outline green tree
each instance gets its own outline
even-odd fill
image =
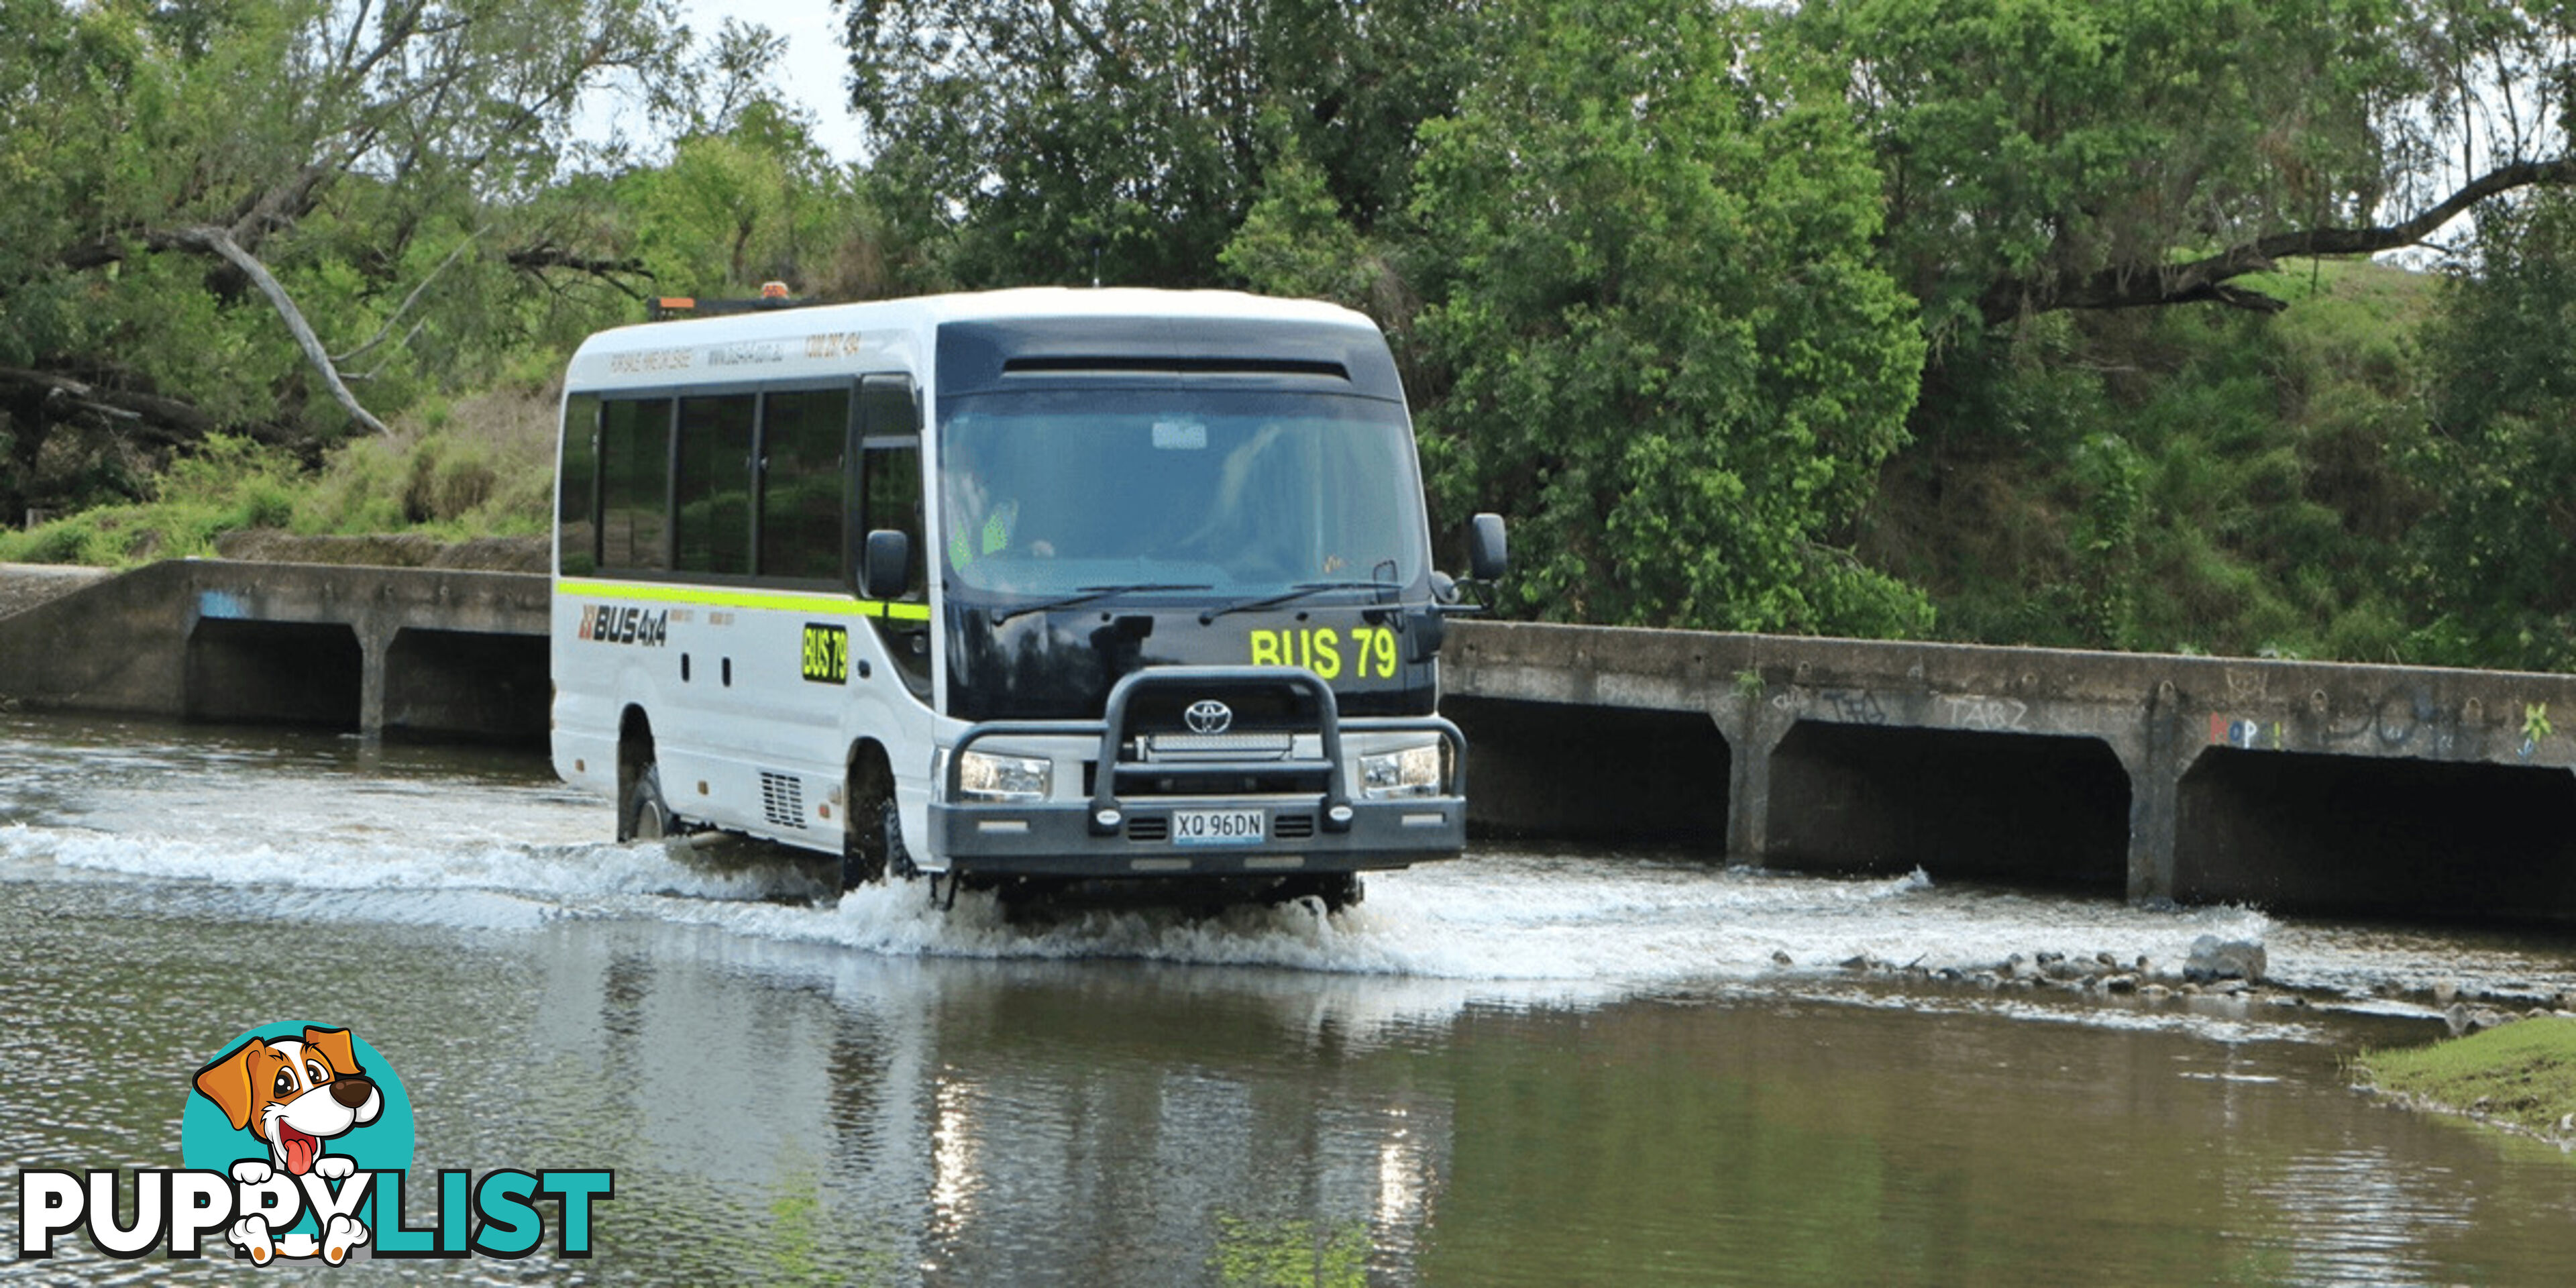
[[[834,298],[857,298],[873,292],[838,282],[834,269],[847,240],[864,235],[868,222],[851,173],[836,165],[813,143],[805,125],[773,101],[762,99],[746,105],[728,130],[696,132],[677,141],[666,164],[631,171],[618,179],[612,199],[629,230],[625,239],[648,275],[674,292],[745,297],[769,279],[784,281],[802,294],[822,290]]]
[[[1880,160],[1889,207],[1890,265],[1924,303],[1935,334],[2063,309],[2108,309],[2209,301],[2271,313],[2284,303],[2242,282],[2294,256],[2370,254],[2422,243],[2483,201],[2526,188],[2576,182],[2563,119],[2576,69],[2576,8],[2479,0],[2155,0],[2109,5],[2083,0],[1810,0],[1794,27],[1803,40],[1850,70],[1849,92]]]
[[[2576,371],[2567,358],[2576,348],[2576,198],[2552,192],[2520,206],[2492,211],[2480,221],[2478,262],[2455,279],[2425,341],[2432,394],[2428,429],[2403,457],[2405,472],[2438,501],[2408,541],[2416,590],[2438,617],[2416,640],[2426,661],[2547,671],[2576,667],[2576,432]]]
[[[1911,634],[1930,624],[1922,597],[1831,545],[1866,506],[1880,462],[1900,443],[1924,356],[1912,304],[1872,259],[1880,222],[1880,179],[1839,95],[1839,71],[1773,39],[1760,12],[1624,0],[1512,5],[1490,44],[1502,59],[1467,94],[1457,115],[1427,124],[1415,195],[1425,253],[1422,341],[1435,368],[1425,453],[1450,514],[1499,509],[1516,520],[1520,557],[1509,593],[1523,605],[1566,619],[1741,629]]]
[[[488,361],[529,319],[517,306],[533,277],[589,279],[616,266],[530,233],[524,214],[556,175],[579,93],[611,76],[630,76],[649,94],[665,93],[679,57],[668,0],[395,0],[387,4],[294,0],[111,0],[73,7],[47,0],[0,0],[0,169],[12,192],[0,220],[0,391],[8,439],[0,519],[15,519],[39,490],[48,448],[65,426],[98,458],[135,445],[183,443],[225,426],[294,441],[350,423],[379,427],[370,405],[398,405],[456,362]]]
[[[851,0],[847,10],[854,102],[876,145],[875,175],[913,241],[950,240],[948,271],[965,286],[1087,282],[1095,273],[1110,284],[1196,286],[1220,280],[1218,257],[1257,196],[1257,186],[1288,144],[1316,169],[1339,212],[1364,231],[1403,207],[1411,180],[1419,122],[1447,112],[1475,64],[1478,3],[1468,0],[924,0]]]

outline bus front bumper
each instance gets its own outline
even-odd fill
[[[987,722],[964,729],[949,753],[940,793],[929,808],[934,855],[950,873],[1074,878],[1291,875],[1396,868],[1460,855],[1465,843],[1466,747],[1457,726],[1436,716],[1343,718],[1329,684],[1303,668],[1170,666],[1131,673],[1113,687],[1099,721]],[[1151,698],[1229,684],[1286,686],[1306,693],[1318,759],[1143,764],[1131,758],[1141,741],[1131,713]],[[1065,738],[1097,739],[1089,799],[964,800],[961,768],[967,749],[986,739]],[[1364,735],[1434,735],[1447,746],[1446,781],[1422,789],[1436,794],[1371,797],[1351,794],[1352,762],[1343,745],[1344,733]],[[1131,785],[1159,780],[1224,781],[1239,775],[1248,781],[1299,776],[1310,790],[1254,793],[1143,791]]]
[[[1465,800],[1455,796],[1348,802],[1349,822],[1339,830],[1327,829],[1320,798],[1156,798],[1149,804],[1127,803],[1113,830],[1097,827],[1090,805],[1078,802],[1025,805],[989,803],[931,805],[931,822],[952,873],[1087,878],[1173,876],[1249,876],[1336,873],[1395,868],[1458,856],[1465,843]],[[1187,814],[1231,817],[1257,813],[1262,821],[1260,841],[1176,841]]]

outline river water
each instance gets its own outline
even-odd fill
[[[530,1259],[360,1263],[335,1275],[629,1283],[1836,1284],[2565,1283],[2576,1270],[2576,1161],[2547,1146],[2380,1106],[2346,1085],[2354,1050],[2436,1039],[2428,989],[2543,995],[2576,988],[2576,939],[2292,921],[2234,907],[2171,911],[1910,879],[1842,880],[1731,869],[1695,856],[1481,846],[1463,861],[1372,878],[1364,905],[1329,918],[1300,905],[1203,918],[1134,907],[1015,919],[971,892],[943,912],[915,885],[831,897],[792,855],[607,845],[608,806],[565,790],[529,752],[400,747],[326,735],[0,716],[0,1022],[19,1050],[0,1060],[0,1166],[85,1170],[180,1167],[180,1120],[192,1073],[248,1028],[291,1019],[349,1026],[398,1071],[416,1113],[415,1178],[442,1168],[611,1168],[590,1260]],[[2263,940],[2286,995],[2144,999],[1846,969],[1851,958],[1972,970],[2020,954],[2108,955],[2168,975],[2200,934]],[[87,1283],[224,1271],[216,1262],[112,1261],[69,1239],[52,1260],[0,1264],[0,1277]]]

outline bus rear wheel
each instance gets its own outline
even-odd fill
[[[673,835],[676,830],[673,816],[663,795],[658,776],[658,765],[647,764],[634,778],[620,807],[618,837],[620,842],[661,840]]]

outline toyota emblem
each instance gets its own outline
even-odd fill
[[[1193,703],[1186,709],[1184,717],[1188,728],[1194,733],[1205,735],[1222,734],[1230,728],[1234,714],[1228,704],[1212,699],[1205,699]]]

